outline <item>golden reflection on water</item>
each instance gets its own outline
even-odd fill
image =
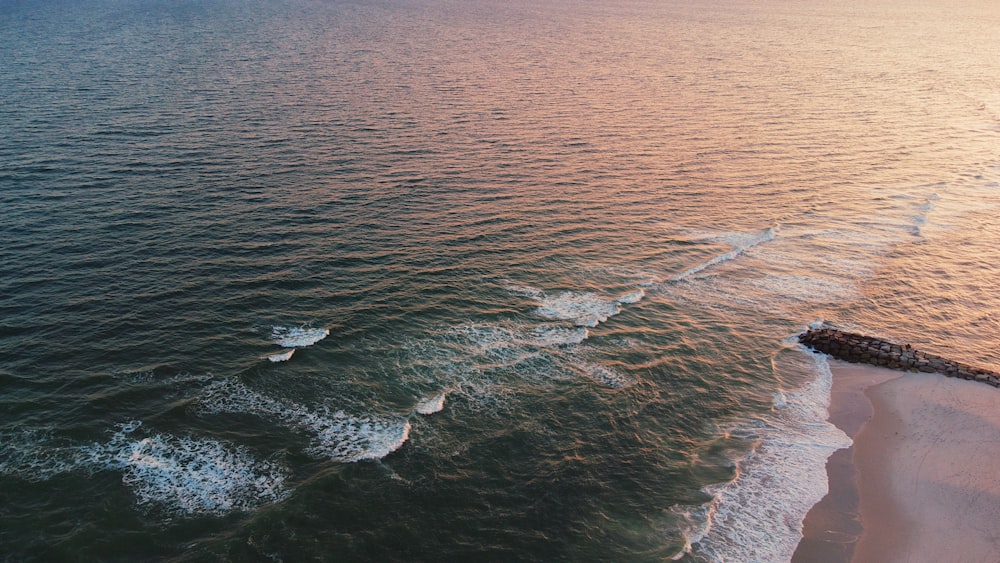
[[[147,419],[149,432],[219,437],[253,445],[255,454],[285,453],[299,491],[292,502],[264,508],[270,516],[215,522],[241,549],[262,537],[274,552],[312,557],[401,544],[424,558],[460,559],[503,534],[526,543],[511,559],[631,559],[669,557],[695,534],[673,511],[707,514],[707,485],[729,496],[730,523],[716,528],[716,549],[748,547],[720,534],[757,533],[749,548],[792,541],[804,495],[773,482],[818,482],[817,407],[795,420],[797,388],[816,382],[816,368],[785,345],[788,334],[818,320],[857,326],[996,368],[1000,231],[995,228],[1000,97],[997,10],[989,3],[948,6],[921,1],[813,3],[728,1],[487,3],[438,1],[361,4],[292,2],[302,13],[265,2],[230,15],[204,3],[143,5],[130,19],[68,7],[53,42],[0,18],[26,58],[0,59],[16,80],[0,82],[12,101],[0,180],[11,242],[0,247],[8,307],[2,343],[15,365],[2,367],[18,408],[2,424],[19,426],[21,414],[99,441],[110,420]],[[389,446],[400,451],[374,466],[308,458],[309,441],[369,427],[384,416],[407,422]],[[115,480],[102,475],[72,493],[66,521],[81,522],[102,511],[117,524],[136,507]],[[273,326],[329,329],[330,337],[271,365]],[[35,547],[36,494],[12,487],[21,553]],[[187,411],[183,406],[205,400],[205,380],[238,382],[215,393],[240,419]],[[201,531],[180,524],[141,549],[207,542]],[[756,472],[730,484],[741,447],[755,450]],[[92,483],[115,490],[112,502],[93,504]],[[368,520],[394,525],[330,534]],[[487,497],[506,507],[485,512],[477,499]],[[339,408],[357,424],[338,425],[331,417]],[[28,453],[49,451],[27,435]],[[131,528],[106,530],[108,536],[135,536]],[[724,425],[763,422],[740,433]],[[472,539],[456,548],[455,529]],[[743,492],[764,502],[740,503]]]

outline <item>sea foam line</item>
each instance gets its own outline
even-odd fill
[[[736,258],[757,245],[774,240],[778,236],[779,226],[773,226],[758,232],[737,236],[733,235],[721,237],[735,247],[731,250],[685,270],[671,277],[669,281],[676,282],[681,281],[710,267]]]

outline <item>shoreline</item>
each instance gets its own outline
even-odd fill
[[[946,560],[959,554],[971,561],[1000,560],[1000,534],[991,529],[1000,514],[1000,485],[988,470],[1000,460],[1000,391],[978,383],[930,373],[910,373],[830,359],[832,386],[828,420],[851,437],[855,445],[834,453],[827,462],[829,493],[809,511],[803,525],[803,536],[791,561],[799,563],[929,560]]]
[[[858,471],[854,459],[858,434],[873,416],[874,407],[864,392],[870,387],[906,375],[902,372],[863,364],[854,364],[830,358],[829,363],[832,379],[828,421],[844,432],[855,442],[852,446],[834,452],[826,462],[829,492],[808,512],[803,524],[803,536],[792,558],[792,563],[845,563],[850,561],[863,532],[860,510],[860,496],[857,483]]]

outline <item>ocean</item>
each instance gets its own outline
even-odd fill
[[[825,459],[851,441],[826,420],[831,375],[824,359],[799,347],[796,334],[822,324],[876,335],[978,366],[1000,370],[1000,56],[1000,6],[991,1],[593,0],[536,2],[476,0],[2,0],[0,8],[0,546],[4,560],[287,561],[788,561],[807,512],[827,491]]]

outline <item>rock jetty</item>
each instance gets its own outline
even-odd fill
[[[815,350],[852,363],[864,363],[898,370],[940,373],[948,377],[956,377],[984,382],[996,387],[1000,387],[1000,374],[992,371],[978,368],[919,351],[906,344],[898,344],[878,338],[827,328],[811,329],[799,335],[800,343]]]

